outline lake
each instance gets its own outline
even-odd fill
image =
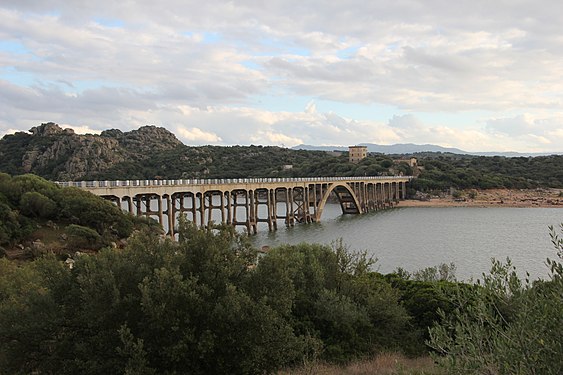
[[[556,259],[556,253],[550,239],[548,225],[558,226],[563,220],[563,208],[485,208],[451,207],[447,208],[413,207],[397,208],[360,215],[341,215],[340,206],[332,204],[326,206],[321,223],[298,224],[288,229],[279,221],[277,231],[268,232],[267,226],[259,226],[257,235],[251,238],[256,247],[266,245],[272,247],[283,243],[296,244],[303,242],[328,244],[340,238],[352,250],[364,250],[379,259],[374,269],[387,274],[399,267],[412,271],[439,264],[454,262],[457,268],[456,275],[458,279],[465,280],[481,278],[482,273],[490,270],[491,258],[503,259],[509,256],[522,276],[527,270],[533,278],[547,276],[546,258]]]

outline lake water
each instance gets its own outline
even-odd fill
[[[489,271],[492,257],[503,260],[509,256],[522,276],[527,270],[533,278],[547,276],[546,258],[556,259],[556,253],[550,240],[548,225],[552,225],[557,228],[563,220],[563,209],[557,208],[444,208],[408,207],[379,211],[362,215],[341,215],[339,205],[327,205],[320,223],[300,224],[287,228],[279,221],[277,231],[271,232],[264,226],[259,226],[257,235],[252,237],[256,246],[267,245],[271,247],[284,243],[295,244],[303,242],[329,244],[341,237],[350,250],[367,250],[369,254],[379,258],[375,268],[384,273],[392,272],[398,267],[413,271],[443,263],[455,262],[457,279],[465,280],[481,278],[482,273]]]

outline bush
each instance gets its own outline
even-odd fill
[[[57,206],[55,202],[51,199],[40,193],[34,191],[23,193],[19,205],[23,214],[29,217],[33,217],[38,218],[47,219],[51,218],[55,215]]]
[[[273,250],[256,264],[256,250],[230,228],[198,229],[182,221],[178,243],[141,232],[130,239],[126,248],[120,251],[106,249],[94,256],[83,255],[77,258],[72,271],[50,256],[20,266],[0,260],[0,373],[121,374],[261,374],[302,363],[320,355],[329,360],[345,361],[396,346],[405,329],[408,317],[397,301],[398,295],[384,279],[369,271],[370,261],[363,255],[319,245],[284,246]],[[93,230],[77,226],[69,226],[70,233],[95,237]]]
[[[94,230],[90,228],[78,225],[72,224],[65,229],[68,236],[68,246],[79,249],[83,248],[94,249],[98,249],[101,244],[101,238],[99,234]]]
[[[431,329],[429,344],[437,353],[435,357],[449,373],[502,374],[563,374],[563,342],[562,338],[563,312],[563,241],[551,228],[552,241],[557,251],[559,261],[547,260],[550,270],[550,280],[546,281],[538,280],[532,284],[528,279],[523,281],[519,279],[509,260],[505,263],[494,261],[490,274],[484,276],[483,282],[471,288],[458,288],[448,297],[456,307],[451,314],[442,313],[442,323]]]

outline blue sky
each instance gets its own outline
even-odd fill
[[[176,134],[185,144],[255,144],[293,146],[298,144],[327,145],[429,143],[475,151],[563,152],[563,25],[559,20],[563,5],[560,1],[492,1],[397,0],[393,2],[348,0],[342,1],[272,0],[257,6],[255,1],[193,1],[177,0],[121,2],[112,1],[4,0],[0,7],[0,136],[52,121],[80,132],[93,133],[112,128],[129,130],[148,124],[163,126]]]

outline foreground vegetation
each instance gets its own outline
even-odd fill
[[[563,252],[563,239],[552,229],[551,235],[553,244],[557,251],[557,260],[546,260],[550,271],[550,279],[543,281],[520,280],[509,260],[505,264],[494,260],[490,275],[485,275],[482,282],[470,288],[456,288],[445,294],[455,307],[450,313],[441,312],[441,322],[430,330],[430,339],[427,344],[433,349],[434,358],[450,373],[475,374],[563,374],[563,368]]]
[[[148,234],[137,234],[122,251],[105,250],[94,256],[79,256],[72,271],[51,256],[20,266],[5,260],[0,263],[0,368],[6,373],[30,373],[149,374],[263,373],[302,362],[305,358],[344,361],[377,351],[400,348],[402,337],[408,334],[408,315],[398,302],[398,294],[387,282],[369,271],[369,261],[364,257],[316,245],[286,246],[274,250],[254,266],[257,253],[230,229],[202,231],[184,223],[178,243]]]
[[[330,246],[307,244],[279,246],[261,257],[245,238],[228,227],[198,229],[188,222],[180,222],[179,241],[164,240],[151,224],[124,214],[115,205],[78,189],[59,187],[33,175],[11,177],[0,173],[0,244],[7,247],[35,240],[36,232],[57,227],[66,235],[65,254],[47,250],[33,254],[23,263],[0,259],[0,374],[202,374],[221,373],[238,374],[283,373],[482,374],[563,374],[563,240],[553,228],[551,235],[558,259],[547,261],[551,276],[545,281],[520,280],[510,263],[494,262],[490,273],[475,285],[455,281],[454,265],[442,265],[411,273],[400,269],[386,276],[372,271],[374,261],[364,253],[352,253],[340,242]],[[74,255],[72,267],[61,261],[83,247],[102,250],[97,253]],[[122,249],[114,247],[112,242],[129,236]]]
[[[270,373],[285,368],[321,369],[319,362],[343,364],[392,351],[412,355],[427,354],[426,339],[438,364],[448,373],[479,374],[559,374],[563,369],[562,315],[563,277],[563,241],[553,233],[553,241],[558,250],[559,261],[550,261],[551,279],[533,283],[519,280],[509,265],[494,264],[492,271],[481,284],[471,285],[443,280],[451,276],[444,267],[412,275],[401,272],[385,276],[370,271],[372,261],[363,254],[351,253],[338,243],[333,247],[305,244],[275,248],[258,260],[256,252],[244,239],[229,228],[199,229],[183,221],[178,242],[163,239],[147,231],[135,234],[124,249],[104,249],[99,254],[79,256],[71,270],[51,255],[20,265],[0,258],[0,373],[13,374],[35,373],[54,374],[207,374],[214,373],[247,374]],[[432,367],[420,370],[420,374],[438,371]]]

